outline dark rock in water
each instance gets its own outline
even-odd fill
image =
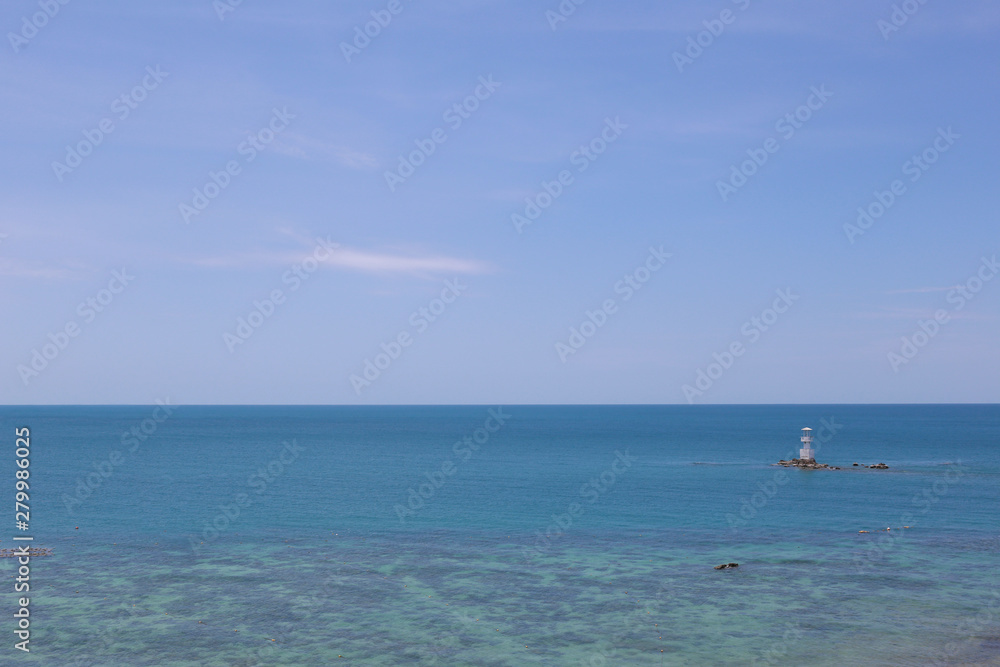
[[[727,563],[715,566],[714,569],[717,570],[727,569],[734,568],[738,568],[740,564],[732,562],[731,563]]]
[[[789,460],[780,460],[776,465],[787,467],[795,467],[804,470],[841,470],[842,468],[825,464],[818,463],[814,460],[807,460],[795,458]],[[880,463],[869,465],[859,465],[856,461],[851,467],[861,467],[873,469],[889,469],[888,465],[884,463]]]
[[[828,469],[840,469],[840,468],[818,463],[814,460],[796,459],[798,458],[788,461],[780,460],[777,465],[781,465],[787,467],[797,467],[801,469],[813,470]]]

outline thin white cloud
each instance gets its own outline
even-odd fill
[[[334,255],[330,263],[346,268],[371,272],[440,273],[446,272],[468,274],[485,273],[488,269],[486,264],[478,261],[440,256],[410,257],[382,254],[347,249],[343,249]]]
[[[66,268],[50,267],[30,264],[16,259],[0,257],[0,276],[16,278],[60,280],[80,277],[78,273]]]
[[[378,160],[374,155],[344,146],[322,141],[300,133],[288,132],[277,138],[273,145],[273,151],[292,157],[308,160],[333,161],[348,168],[358,170],[372,170],[378,166]]]
[[[915,293],[927,293],[944,292],[956,289],[959,286],[948,286],[944,287],[929,287],[893,290],[883,292],[887,295]]]
[[[378,166],[378,161],[376,157],[370,154],[352,150],[352,149],[341,147],[333,149],[334,156],[339,160],[341,164],[350,168],[364,170],[373,169]]]
[[[864,311],[852,313],[848,316],[855,319],[872,320],[908,320],[914,322],[921,319],[933,319],[936,312],[943,308],[888,308],[880,311]],[[977,321],[994,320],[995,316],[972,312],[968,310],[957,311],[950,307],[944,308],[948,314],[950,320],[973,320]]]
[[[493,268],[486,262],[439,255],[400,255],[367,251],[340,246],[320,265],[333,269],[371,273],[428,275],[433,274],[480,274],[490,272]],[[261,251],[179,260],[183,263],[207,268],[222,269],[248,269],[272,266],[289,266],[301,262],[312,251]]]

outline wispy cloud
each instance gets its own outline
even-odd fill
[[[12,258],[0,257],[0,277],[58,280],[80,278],[80,273],[68,268],[38,265]]]
[[[484,262],[441,256],[412,257],[373,253],[348,249],[342,249],[332,257],[330,264],[360,271],[375,272],[436,273],[451,273],[474,274],[487,272],[490,268]]]
[[[335,250],[330,258],[320,264],[328,268],[369,273],[425,275],[447,274],[479,274],[491,272],[492,268],[487,262],[440,255],[404,255],[374,252],[340,246]],[[302,261],[311,251],[282,250],[278,251],[259,251],[183,259],[179,260],[183,263],[206,268],[221,269],[249,269],[273,266],[286,266]]]
[[[374,155],[345,146],[319,140],[300,133],[289,132],[275,141],[273,149],[277,152],[289,156],[307,160],[332,161],[351,169],[360,170],[372,170],[378,166],[378,160]]]
[[[908,320],[913,321],[924,318],[932,319],[940,308],[886,308],[879,311],[859,311],[849,315],[852,319],[873,320]],[[955,320],[966,320],[983,321],[997,319],[992,315],[978,313],[967,310],[959,311],[949,308],[944,308],[948,314],[949,318]]]
[[[928,287],[892,290],[883,293],[887,295],[901,294],[916,293],[932,293],[949,291],[957,288],[957,286],[947,286],[945,287]]]

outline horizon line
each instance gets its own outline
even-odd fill
[[[897,407],[916,406],[1000,406],[999,402],[922,402],[900,403],[715,403],[695,404],[673,403],[514,403],[493,402],[489,403],[394,403],[372,404],[302,403],[188,403],[168,404],[172,407],[340,407],[363,408],[394,407],[489,407],[497,405],[525,407],[675,407],[694,408],[717,407],[782,407],[837,406],[853,407],[866,406]],[[48,404],[0,404],[0,408],[92,407],[154,407],[156,403],[52,403]]]

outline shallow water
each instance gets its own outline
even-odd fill
[[[53,547],[56,555],[32,561],[32,653],[15,656],[18,664],[141,665],[322,665],[329,664],[522,665],[632,664],[641,665],[856,665],[1000,664],[1000,532],[997,528],[1000,410],[994,406],[528,407],[504,407],[505,424],[482,440],[488,407],[298,408],[179,408],[131,453],[120,435],[151,416],[152,408],[2,408],[3,424],[32,427],[32,531],[37,545]],[[885,461],[891,470],[786,471],[769,464],[792,453],[803,425],[819,429],[823,418],[837,431],[819,446],[818,460],[837,465]],[[87,496],[87,478],[117,449],[124,459]],[[714,571],[714,564],[739,561],[738,570]],[[3,475],[12,480],[12,461],[3,461]],[[0,559],[9,577],[17,564]]]

